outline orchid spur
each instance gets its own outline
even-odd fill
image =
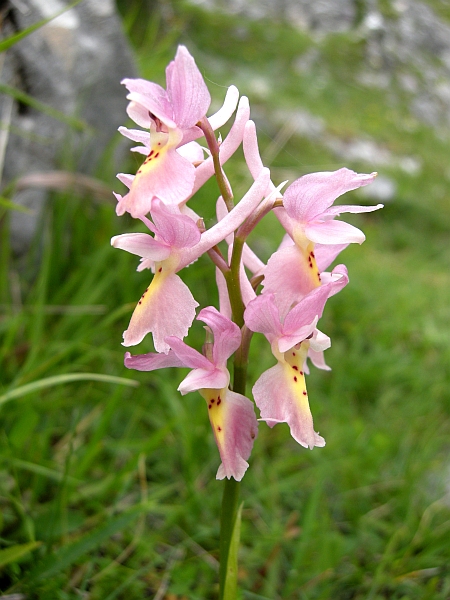
[[[150,353],[142,355],[132,356],[127,352],[125,356],[125,365],[129,368],[145,371],[149,371],[163,367],[182,366],[193,369],[179,385],[178,390],[183,394],[198,390],[207,403],[210,422],[222,461],[215,478],[220,479],[233,477],[236,481],[240,481],[248,467],[247,459],[250,455],[258,426],[252,403],[248,398],[229,389],[230,376],[226,366],[227,360],[238,348],[241,342],[241,331],[237,325],[221,314],[213,307],[207,307],[200,312],[197,318],[207,324],[212,340],[205,344],[205,355],[201,354],[176,337],[170,336],[166,338],[166,342],[171,348],[167,354]]]

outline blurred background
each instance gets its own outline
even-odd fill
[[[262,422],[242,487],[244,503],[239,577],[242,599],[279,600],[450,599],[450,463],[449,459],[450,385],[450,2],[442,0],[190,0],[80,0],[71,10],[63,0],[3,0],[0,4],[0,165],[2,180],[0,195],[0,591],[9,599],[216,599],[221,482],[214,481],[219,459],[202,398],[194,393],[182,398],[175,388],[187,372],[181,369],[147,373],[124,370],[121,341],[135,303],[150,281],[150,272],[136,273],[138,258],[110,247],[110,236],[140,229],[129,217],[116,217],[113,191],[125,193],[116,172],[135,172],[141,160],[127,151],[131,145],[115,131],[128,123],[122,78],[140,76],[165,85],[165,68],[181,42],[192,52],[214,99],[211,111],[220,106],[228,86],[234,84],[249,98],[263,156],[276,184],[310,172],[348,167],[361,172],[379,171],[375,183],[340,200],[344,203],[385,203],[383,211],[346,218],[366,232],[364,246],[350,247],[339,257],[349,268],[350,285],[329,301],[320,328],[333,339],[326,356],[332,372],[312,370],[307,382],[316,429],[326,438],[327,447],[310,452],[296,445],[284,424],[271,430]],[[181,273],[202,306],[217,303],[212,264],[205,257]],[[251,245],[266,261],[282,238],[281,228],[270,218],[254,234]],[[254,336],[249,385],[274,362],[267,344]],[[225,168],[237,198],[248,189],[250,178],[239,152]],[[211,226],[218,190],[211,180],[191,203]],[[194,346],[202,344],[202,326],[196,323],[188,339]],[[133,353],[151,351],[151,339],[146,339]]]

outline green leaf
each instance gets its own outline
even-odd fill
[[[10,210],[14,210],[28,214],[32,214],[33,211],[30,209],[13,202],[10,200],[2,196],[0,196],[0,207],[3,207]]]
[[[126,378],[93,373],[73,373],[45,378],[16,388],[0,396],[0,406],[8,401],[34,392],[40,389],[73,382],[78,381],[98,381],[106,383],[110,383],[135,387],[140,386],[138,381]]]
[[[34,98],[28,94],[22,91],[0,82],[0,91],[11,96],[20,102],[33,108],[55,119],[65,123],[77,130],[85,130],[91,128],[86,122],[66,114]]]
[[[66,475],[62,473],[41,465],[15,458],[11,458],[4,456],[0,456],[0,460],[4,460],[12,464],[15,468],[22,469],[41,476],[59,482],[64,480],[67,483],[73,485],[78,485],[83,483],[83,481]]]
[[[27,28],[1,41],[0,42],[0,52],[4,52],[18,42],[46,24],[70,9],[77,5],[82,0],[75,0],[67,6],[62,10],[56,13],[52,16],[41,20],[31,25]]]
[[[40,546],[42,542],[38,541],[34,541],[24,544],[20,544],[4,549],[0,550],[0,568],[1,568],[12,562],[14,562],[26,554],[34,550]]]
[[[46,556],[44,560],[34,568],[30,576],[30,580],[35,581],[52,576],[73,564],[84,555],[88,553],[110,538],[113,535],[124,528],[142,512],[149,509],[149,504],[135,506],[131,509],[117,516],[108,519],[106,523],[96,529],[75,542],[62,547],[54,554]]]

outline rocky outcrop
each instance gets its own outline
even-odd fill
[[[112,0],[85,0],[12,46],[0,56],[1,65],[0,82],[28,95],[33,99],[68,116],[76,117],[85,126],[74,127],[58,118],[6,93],[2,94],[0,102],[1,128],[0,156],[3,148],[2,187],[21,176],[31,173],[51,171],[65,167],[91,175],[125,117],[126,92],[120,84],[121,79],[137,72]],[[4,39],[40,20],[64,10],[68,0],[17,0],[2,3],[1,35]],[[13,211],[11,215],[12,242],[15,253],[23,253],[27,249],[35,231],[46,195],[45,190],[31,189],[21,190],[12,200],[31,209],[30,215]]]

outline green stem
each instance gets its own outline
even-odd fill
[[[239,545],[240,525],[240,516],[241,512],[239,502],[240,483],[233,479],[226,479],[223,494],[221,517],[220,560],[220,600],[236,600],[237,594],[237,577],[238,573],[237,550]],[[224,274],[226,279],[232,312],[233,321],[245,330],[244,319],[244,306],[241,293],[239,274],[244,241],[235,235],[230,270]],[[234,368],[233,391],[245,395],[249,344],[250,336],[243,336],[243,341],[234,356]]]
[[[221,526],[220,549],[220,566],[219,571],[220,593],[219,600],[236,600],[237,588],[237,557],[236,553],[229,552],[232,548],[233,534],[236,529],[236,522],[239,510],[239,503],[240,483],[232,478],[230,479],[225,479],[222,502],[220,526]]]
[[[225,478],[224,485],[220,523],[221,530],[220,539],[220,567],[219,572],[220,600],[236,600],[237,594],[238,562],[238,552],[240,532],[241,508],[239,504],[240,483],[233,478]],[[221,257],[215,255],[211,257],[215,263],[223,272],[226,280],[232,312],[232,320],[242,329],[244,325],[244,304],[242,298],[240,283],[240,269],[244,239],[235,235],[230,267],[222,263]],[[223,199],[229,212],[234,207],[233,195],[220,163],[219,146],[209,122],[206,117],[197,124],[204,133],[213,161],[216,179]],[[249,342],[250,336],[244,336],[242,344],[235,354],[234,359],[234,372],[233,391],[245,395]]]
[[[229,184],[222,169],[220,161],[220,151],[218,142],[207,118],[205,117],[196,124],[202,129],[213,160],[216,179],[223,199],[227,207],[228,211],[231,211],[234,205],[233,200],[233,195]]]

